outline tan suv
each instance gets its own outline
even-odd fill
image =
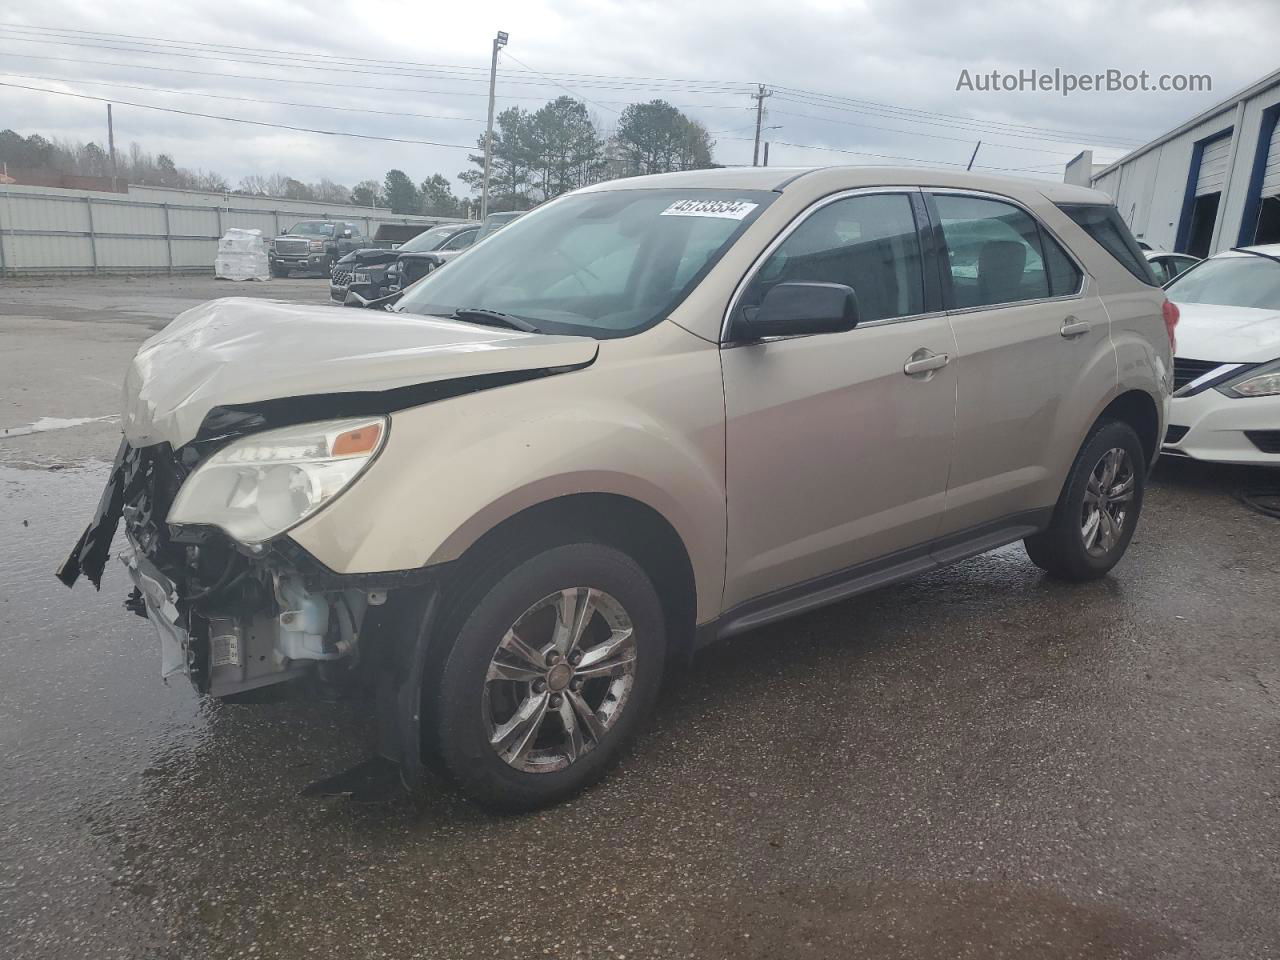
[[[165,674],[186,673],[201,691],[220,698],[286,680],[374,692],[380,748],[414,784],[433,761],[474,798],[496,808],[528,808],[563,797],[598,778],[645,719],[666,668],[678,668],[699,645],[1022,539],[1033,563],[1066,580],[1101,577],[1121,558],[1133,534],[1164,427],[1175,314],[1134,242],[1103,194],[1063,185],[913,169],[756,169],[684,173],[603,183],[545,204],[409,289],[389,312],[227,298],[188,311],[141,348],[125,382],[124,442],[97,515],[59,574],[99,580],[120,517],[133,547],[124,557],[137,587],[128,604],[160,631]]]

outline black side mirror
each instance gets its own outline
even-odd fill
[[[738,339],[753,340],[771,337],[843,332],[855,328],[860,320],[856,292],[847,285],[832,282],[780,282],[769,289],[759,307],[745,309],[734,331]]]

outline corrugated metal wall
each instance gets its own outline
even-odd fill
[[[441,218],[387,215],[380,218],[359,207],[363,215],[352,215],[344,204],[326,210],[318,204],[299,204],[268,208],[261,198],[228,197],[226,205],[212,206],[200,197],[183,198],[197,202],[158,202],[113,194],[71,191],[39,192],[38,188],[0,187],[0,275],[86,273],[212,272],[218,240],[229,227],[262,230],[264,237],[274,237],[300,219],[342,219],[362,223],[368,237],[383,223],[434,224]]]

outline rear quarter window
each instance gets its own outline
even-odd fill
[[[1134,237],[1114,206],[1103,204],[1057,204],[1059,208],[1138,280],[1153,287],[1160,285]]]

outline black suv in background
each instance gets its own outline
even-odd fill
[[[354,250],[335,263],[331,271],[330,297],[339,303],[344,302],[348,292],[353,291],[366,299],[375,299],[392,292],[388,276],[389,268],[399,260],[402,254],[459,252],[474,243],[481,228],[481,223],[468,221],[438,225],[425,230],[394,249],[370,248]]]
[[[309,220],[295,223],[285,234],[270,241],[268,245],[269,270],[274,277],[285,277],[295,270],[328,275],[334,263],[347,254],[368,244],[359,224],[352,222],[328,220]]]

